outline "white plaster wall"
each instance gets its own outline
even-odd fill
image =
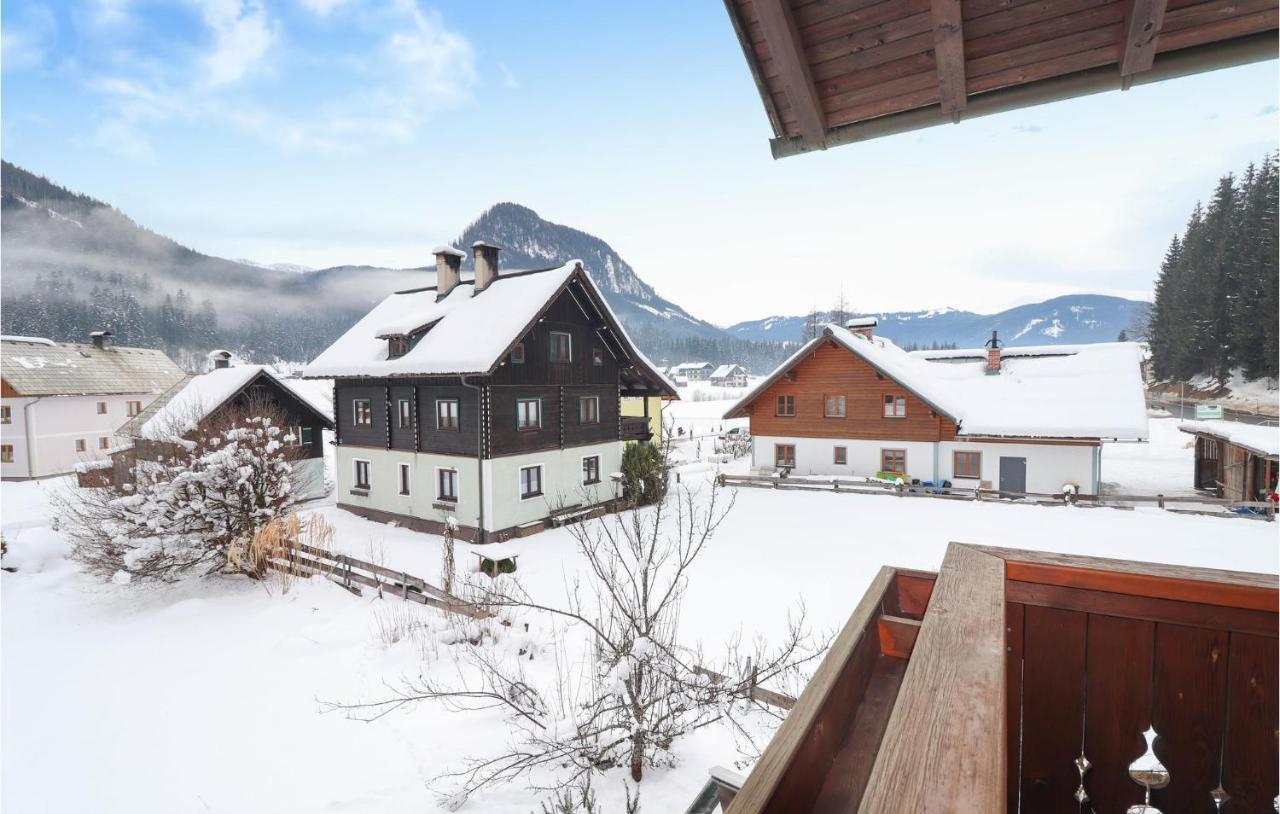
[[[957,479],[953,475],[954,451],[977,451],[982,453],[981,481],[989,481],[991,488],[999,487],[999,457],[1026,457],[1026,485],[1029,492],[1056,493],[1067,482],[1079,484],[1081,494],[1096,494],[1098,473],[1095,468],[1095,447],[1042,444],[991,443],[958,441],[933,443],[925,442],[800,438],[753,436],[753,468],[773,469],[775,462],[775,444],[794,444],[796,448],[796,475],[835,475],[871,477],[880,469],[881,449],[906,449],[907,477],[923,480],[952,480],[954,485],[972,488],[979,485],[979,480]],[[847,466],[834,465],[834,449],[837,445],[847,448]]]
[[[488,530],[499,530],[546,518],[554,510],[574,504],[594,504],[617,497],[616,486],[609,476],[620,469],[623,444],[615,441],[605,443],[495,458],[485,461],[486,517]],[[543,465],[543,496],[523,500],[520,495],[520,468],[536,464]],[[582,485],[582,458],[597,454],[600,458],[600,483],[592,486]]]
[[[2,473],[3,477],[40,477],[71,472],[77,463],[100,460],[107,457],[99,445],[99,438],[108,437],[110,447],[123,442],[114,432],[128,420],[127,401],[140,401],[143,410],[158,394],[136,394],[70,396],[48,396],[36,398],[5,398],[2,402],[11,406],[13,424],[0,425],[5,444],[14,443],[14,465],[5,464]],[[34,466],[29,466],[31,456],[25,439],[34,433]],[[107,402],[107,413],[100,415],[96,411],[96,404],[100,401]],[[84,439],[86,450],[82,453],[75,451],[76,439]],[[20,445],[24,454],[19,456]]]
[[[324,459],[321,457],[304,459],[294,462],[291,468],[291,488],[295,500],[309,500],[325,496],[325,482]]]
[[[406,450],[386,450],[338,445],[336,449],[335,497],[337,502],[442,522],[451,514],[462,525],[479,526],[478,469],[474,458],[414,452]],[[458,501],[454,504],[444,504],[437,500],[437,471],[440,467],[458,470]],[[367,495],[351,493],[354,483],[354,463],[357,458],[370,461],[370,489]],[[400,463],[409,464],[411,475],[411,495],[399,495],[399,468]]]

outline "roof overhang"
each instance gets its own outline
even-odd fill
[[[1274,461],[1280,461],[1280,455],[1262,450],[1249,444],[1206,429],[1180,426],[1179,431],[1201,437],[1205,437],[1246,450],[1256,456]]]
[[[983,0],[888,0],[877,3],[815,3],[802,0],[724,0],[774,132],[770,147],[777,158],[1096,93],[1276,58],[1279,12],[1274,3],[1169,5],[1168,0],[1112,0],[1025,4]]]

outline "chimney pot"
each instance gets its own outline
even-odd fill
[[[473,286],[473,295],[478,294],[484,290],[497,278],[499,269],[498,254],[500,247],[484,241],[476,241],[472,246],[474,258],[475,274]]]
[[[985,370],[986,375],[994,375],[1000,373],[1002,364],[1001,355],[1001,350],[1002,342],[998,338],[997,331],[993,330],[991,338],[985,344],[987,348],[987,360]]]
[[[845,327],[852,332],[870,339],[874,337],[874,330],[878,323],[877,317],[856,317],[850,319],[845,323]]]
[[[230,367],[230,361],[232,354],[226,350],[216,350],[207,354],[212,361],[214,369],[224,369]]]
[[[107,330],[91,331],[90,336],[93,347],[97,349],[104,349],[113,335],[111,331]]]
[[[460,268],[464,253],[450,245],[442,245],[434,248],[433,252],[435,259],[437,278],[437,302],[447,296],[460,281]]]

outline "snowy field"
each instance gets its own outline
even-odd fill
[[[321,711],[321,700],[374,701],[405,674],[449,675],[457,646],[439,644],[447,625],[435,611],[388,599],[358,598],[322,581],[295,584],[287,591],[228,577],[151,590],[93,583],[66,560],[66,545],[49,520],[46,499],[65,479],[0,487],[8,565],[20,570],[0,576],[3,645],[1,809],[18,812],[366,812],[443,810],[427,781],[469,756],[485,757],[508,736],[498,711],[452,712],[426,702],[366,724]],[[1280,569],[1274,523],[1177,515],[1158,511],[1044,507],[743,489],[730,515],[695,568],[683,609],[681,640],[714,654],[731,635],[779,637],[787,614],[803,603],[812,629],[831,632],[842,625],[881,564],[936,570],[949,540],[1273,573]],[[1114,491],[1178,494],[1191,480],[1191,452],[1173,420],[1154,419],[1151,444],[1107,446],[1102,476]],[[644,812],[682,811],[692,799],[713,764],[733,765],[740,745],[725,727],[710,727],[676,744],[677,767],[648,773],[641,786]],[[306,510],[324,513],[338,528],[338,546],[349,553],[437,581],[441,539],[366,521],[321,503]],[[528,539],[516,576],[535,599],[556,604],[583,564],[567,532],[556,529]],[[520,783],[494,788],[466,803],[462,811],[537,812],[539,799]],[[697,436],[718,428],[726,402],[685,401],[668,407],[672,421]],[[535,621],[529,634],[511,634],[495,647],[533,646],[542,657],[530,670],[546,669],[552,660],[537,640],[546,630]],[[377,631],[403,618],[411,612],[427,632],[390,644]],[[605,811],[619,810],[623,781],[618,771],[596,782]],[[710,466],[685,466],[681,482],[706,492]],[[458,566],[472,567],[476,558],[461,545]],[[695,440],[681,443],[681,458],[692,459]]]

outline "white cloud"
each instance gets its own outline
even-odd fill
[[[468,40],[460,34],[445,28],[439,12],[422,10],[414,0],[395,0],[395,6],[405,17],[409,27],[391,35],[384,48],[392,60],[404,69],[404,90],[415,94],[417,103],[432,106],[441,103],[455,102],[467,96],[475,80],[475,65],[474,52]]]
[[[351,0],[299,0],[300,5],[309,11],[319,16],[326,16],[336,9],[344,5],[348,4]]]
[[[92,18],[95,24],[102,26],[114,25],[125,21],[128,16],[128,10],[131,0],[92,0],[91,5],[93,11]]]
[[[259,0],[196,0],[203,20],[212,32],[213,48],[201,60],[205,73],[204,81],[207,87],[217,87],[238,82],[263,60],[277,36],[276,27]]]
[[[43,65],[57,35],[57,20],[50,8],[40,3],[27,6],[5,21],[0,34],[0,54],[6,72],[37,68]]]
[[[520,87],[519,82],[508,66],[503,61],[498,61],[497,66],[502,76],[504,86],[508,88],[515,89]]]

